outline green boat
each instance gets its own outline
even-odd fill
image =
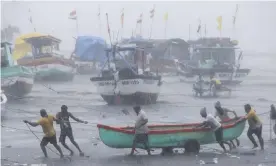
[[[11,43],[6,42],[2,42],[1,45],[1,88],[5,93],[8,98],[15,97],[21,97],[31,92],[33,86],[34,80],[34,74],[31,68],[17,65],[16,60],[15,62],[12,58],[11,52]]]
[[[171,148],[181,148],[190,147],[195,145],[194,142],[198,147],[199,152],[199,145],[215,143],[216,142],[214,133],[208,128],[194,128],[200,123],[191,123],[193,124],[167,125],[153,125],[149,126],[149,144],[150,148],[160,148],[164,149]],[[129,127],[114,127],[98,124],[99,134],[102,141],[106,146],[113,148],[131,148],[133,142],[134,136],[134,132],[133,128]],[[242,117],[238,117],[240,118],[230,120],[222,123],[224,140],[227,141],[232,140],[239,137],[242,133],[245,127],[246,118]],[[145,149],[142,144],[138,144],[137,148]]]

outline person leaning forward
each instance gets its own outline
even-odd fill
[[[244,104],[245,113],[246,111],[246,115],[245,117],[247,118],[249,126],[247,134],[248,137],[253,144],[253,149],[257,148],[258,146],[258,145],[255,140],[253,136],[254,133],[257,137],[258,137],[261,148],[262,151],[264,148],[264,141],[262,137],[262,123],[259,118],[256,114],[255,110],[252,108],[250,104],[246,104],[245,106]]]
[[[47,152],[45,146],[49,143],[53,144],[53,146],[57,149],[60,154],[60,157],[63,158],[63,153],[60,147],[57,143],[56,134],[55,130],[53,126],[53,121],[56,121],[55,117],[51,115],[48,115],[45,109],[41,109],[40,111],[41,117],[37,122],[30,122],[26,120],[22,121],[34,127],[38,126],[39,125],[41,126],[45,135],[41,141],[40,146],[43,152],[45,157],[47,158],[48,157]]]
[[[134,110],[137,115],[137,119],[135,125],[135,133],[132,148],[130,155],[133,155],[134,153],[134,151],[138,143],[139,143],[143,144],[145,149],[147,150],[149,156],[150,155],[151,155],[149,147],[148,133],[149,131],[147,124],[148,122],[148,118],[146,117],[146,113],[142,110],[140,106],[137,106],[133,107]]]

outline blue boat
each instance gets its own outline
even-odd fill
[[[94,36],[78,36],[76,40],[75,51],[74,50],[75,57],[74,55],[77,68],[77,73],[82,74],[91,74],[96,73],[106,60],[105,52],[106,44],[105,40],[102,38]]]

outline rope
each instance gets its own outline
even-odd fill
[[[0,159],[4,161],[5,161],[16,164],[17,163],[21,163],[19,162],[14,160],[6,159]]]
[[[31,129],[27,123],[26,124],[27,128],[28,126],[29,132],[30,130],[35,137],[36,137],[39,142],[41,142],[41,141],[38,137]],[[50,148],[46,146],[47,150],[48,149],[59,156],[61,155]]]
[[[25,131],[30,132],[30,130],[23,129],[11,127],[3,125],[0,126],[2,127],[11,129]],[[34,131],[33,132],[38,133],[42,133],[44,132]]]

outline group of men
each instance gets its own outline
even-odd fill
[[[56,132],[54,128],[53,123],[55,120],[60,126],[61,131],[60,134],[59,141],[66,149],[70,151],[70,155],[74,154],[73,150],[70,149],[65,142],[66,137],[68,137],[73,145],[79,150],[80,156],[84,156],[84,154],[81,150],[78,145],[74,140],[72,128],[69,119],[70,117],[76,121],[78,122],[87,124],[88,122],[87,121],[83,121],[73,116],[72,113],[68,112],[68,108],[66,105],[62,105],[61,108],[61,112],[58,112],[55,117],[51,115],[47,114],[46,110],[41,108],[40,112],[41,118],[36,122],[30,122],[26,120],[22,121],[34,127],[35,127],[40,125],[42,128],[44,133],[44,137],[41,141],[40,146],[43,152],[45,157],[47,158],[48,156],[46,149],[46,145],[49,143],[53,144],[53,146],[57,149],[60,154],[60,158],[64,157],[63,153],[60,147],[57,143],[56,134]]]
[[[80,155],[81,156],[85,155],[83,153],[74,139],[72,130],[71,125],[69,119],[70,117],[78,122],[87,124],[87,121],[83,121],[75,117],[69,112],[66,105],[62,105],[61,112],[57,113],[56,117],[47,114],[45,109],[40,110],[41,118],[38,122],[30,122],[24,119],[24,122],[34,127],[38,126],[38,125],[42,126],[43,131],[45,135],[44,136],[40,144],[42,150],[45,156],[48,157],[47,152],[45,146],[50,142],[59,152],[61,157],[63,157],[63,153],[60,147],[57,143],[55,130],[53,126],[53,122],[55,121],[60,125],[61,131],[59,140],[64,147],[70,151],[70,155],[73,155],[74,153],[67,145],[64,140],[67,136],[79,151]],[[208,114],[205,107],[200,110],[201,116],[207,120],[195,127],[197,128],[206,127],[210,127],[214,133],[216,140],[226,153],[225,143],[229,146],[230,150],[234,147],[235,148],[236,146],[232,140],[229,142],[223,140],[223,131],[222,124],[215,117],[219,117],[220,121],[227,121],[231,119],[228,113],[233,113],[235,116],[235,118],[238,118],[236,112],[222,107],[219,101],[215,103],[216,112],[214,117],[212,114]],[[149,155],[151,154],[149,143],[149,136],[148,138],[149,129],[147,125],[148,119],[145,112],[139,106],[132,107],[137,115],[137,118],[134,129],[135,135],[131,152],[130,154],[133,155],[136,147],[138,143],[143,144]],[[264,141],[262,137],[262,123],[257,115],[255,110],[249,104],[244,105],[244,109],[246,113],[246,118],[248,121],[249,127],[247,132],[247,136],[253,144],[253,148],[257,148],[258,146],[253,136],[254,133],[257,136],[262,150],[264,149]],[[271,109],[271,114],[276,120],[276,111],[274,106],[272,104]],[[239,140],[235,139],[237,146],[241,145],[240,144]]]
[[[208,114],[205,107],[200,110],[201,116],[207,120],[194,128],[210,127],[214,133],[216,140],[226,153],[226,149],[224,143],[228,145],[230,149],[237,147],[232,140],[229,142],[223,140],[223,131],[222,124],[215,118],[218,117],[221,122],[231,120],[229,113],[233,113],[236,119],[238,117],[236,112],[222,107],[219,101],[215,103],[215,108],[216,112],[214,117],[212,114]],[[144,111],[140,109],[140,105],[133,108],[138,117],[135,126],[135,135],[131,152],[131,155],[133,155],[135,148],[138,143],[144,144],[144,147],[147,151],[150,156],[150,150],[149,145],[148,134],[149,130],[147,126],[148,120]],[[254,133],[259,141],[261,149],[262,151],[264,148],[264,141],[262,137],[262,123],[257,115],[255,110],[251,106],[250,104],[245,104],[244,109],[246,114],[245,117],[247,119],[249,126],[247,133],[248,137],[253,144],[253,149],[257,148],[258,146],[253,136]],[[240,145],[240,141],[236,138],[235,140],[238,147]],[[272,104],[271,109],[274,108],[275,114],[275,120],[276,118],[276,112],[275,108]]]

